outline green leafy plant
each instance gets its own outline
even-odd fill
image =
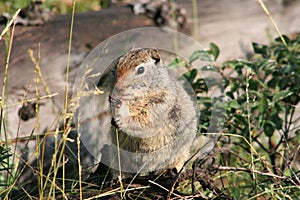
[[[269,46],[253,43],[254,54],[253,61],[245,60],[231,60],[218,65],[214,63],[220,53],[217,45],[211,44],[208,51],[198,50],[190,58],[191,63],[198,59],[211,62],[204,69],[219,72],[222,77],[222,85],[214,84],[225,94],[220,96],[226,103],[207,97],[203,98],[199,97],[199,102],[203,104],[200,117],[200,132],[205,133],[210,123],[212,102],[225,109],[225,120],[220,146],[229,150],[221,153],[219,165],[224,164],[226,166],[213,166],[220,172],[222,180],[227,178],[228,184],[222,186],[236,199],[253,198],[260,196],[271,198],[289,198],[293,199],[300,195],[299,191],[300,183],[298,170],[295,166],[296,158],[299,153],[299,137],[300,129],[299,122],[300,118],[296,111],[300,100],[300,35],[291,40],[286,36],[277,39]],[[199,72],[194,68],[184,75],[190,82],[196,91],[204,93],[211,89],[206,87],[203,78],[197,78]],[[283,38],[287,46],[282,42]]]

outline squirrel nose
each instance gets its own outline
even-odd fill
[[[110,95],[109,98],[110,102],[113,107],[116,107],[120,108],[122,104],[122,101],[118,98],[114,96]]]

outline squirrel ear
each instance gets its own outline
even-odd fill
[[[159,54],[157,49],[150,49],[149,52],[151,56],[155,61],[156,65],[159,61],[160,63],[161,58]]]

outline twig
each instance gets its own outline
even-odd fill
[[[163,186],[158,184],[159,183],[157,183],[153,181],[149,180],[150,183],[157,186],[166,191],[169,193],[171,191],[169,190]],[[173,195],[177,197],[183,198],[183,197],[173,192],[172,193]]]
[[[287,179],[289,178],[285,176],[281,176],[274,174],[273,174],[269,172],[262,172],[257,170],[247,169],[249,168],[235,167],[219,166],[212,166],[214,169],[230,171],[241,171],[245,172],[254,173],[258,174],[272,177],[280,179]]]

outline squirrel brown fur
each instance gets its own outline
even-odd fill
[[[158,173],[164,169],[173,169],[180,170],[190,155],[190,148],[197,130],[197,108],[190,93],[186,89],[178,78],[171,73],[167,66],[164,65],[157,49],[145,49],[139,48],[132,50],[119,59],[117,66],[114,73],[114,83],[113,88],[110,94],[110,103],[113,117],[112,140],[119,147],[110,152],[110,159],[114,163],[112,168],[116,168],[115,173],[118,173],[120,166],[122,171],[142,174],[143,176],[152,172]]]

